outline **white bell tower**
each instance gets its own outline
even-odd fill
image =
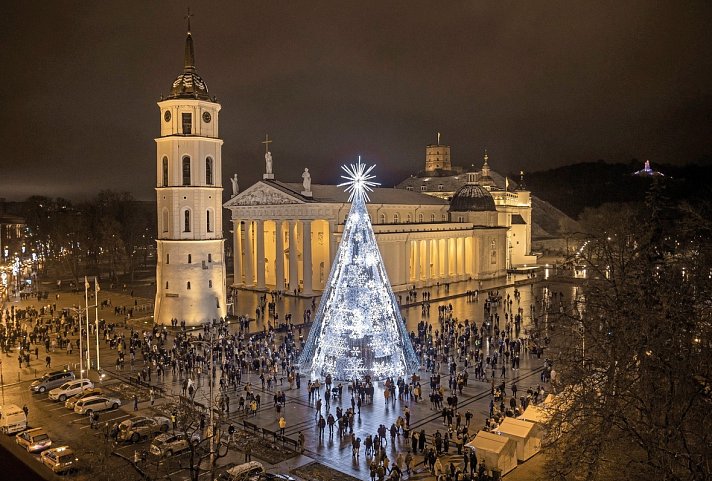
[[[161,128],[159,137],[155,139],[157,147],[156,168],[157,214],[158,218],[156,284],[154,319],[157,324],[170,325],[172,320],[184,321],[188,327],[227,316],[224,247],[222,231],[222,189],[221,149],[223,141],[218,137],[218,127],[220,104],[208,95],[207,85],[196,72],[193,41],[188,17],[188,31],[185,45],[184,70],[172,84],[170,95],[159,102]]]

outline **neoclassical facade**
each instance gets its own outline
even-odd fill
[[[297,288],[305,297],[321,291],[326,283],[349,209],[348,194],[335,185],[310,185],[277,181],[271,171],[271,156],[268,152],[270,164],[263,179],[230,199],[223,206],[231,211],[234,237],[234,287],[260,290],[273,289],[293,291]],[[470,279],[487,279],[505,275],[507,227],[498,225],[498,216],[494,207],[485,211],[450,212],[450,203],[443,199],[401,189],[377,188],[370,196],[368,210],[390,282],[396,291],[415,286],[425,286]]]
[[[513,268],[519,266],[536,264],[536,257],[531,252],[532,226],[532,203],[531,192],[524,188],[522,173],[518,184],[493,172],[488,163],[489,157],[486,151],[481,169],[477,170],[472,166],[467,170],[452,166],[449,144],[443,145],[439,143],[426,146],[425,170],[398,183],[397,188],[420,193],[450,201],[458,189],[469,182],[476,183],[489,191],[494,201],[498,216],[497,225],[507,226],[507,268]]]
[[[195,69],[193,42],[189,27],[185,47],[184,70],[172,84],[170,95],[158,102],[161,126],[160,135],[156,140],[156,184],[158,227],[157,240],[156,293],[154,312],[154,321],[159,324],[170,324],[173,319],[196,325],[226,316],[226,283],[222,226],[222,182],[221,150],[223,141],[219,138],[218,123],[221,106],[209,96],[207,86]]]

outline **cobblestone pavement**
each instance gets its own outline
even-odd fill
[[[320,441],[316,427],[316,409],[308,400],[305,381],[299,389],[290,389],[286,383],[275,388],[286,392],[287,402],[282,412],[287,421],[286,436],[295,440],[300,430],[306,437],[305,453],[274,464],[262,459],[270,471],[286,472],[314,461],[360,479],[369,479],[368,460],[363,451],[359,457],[352,457],[351,436],[339,439],[337,433]],[[355,435],[364,439],[369,434],[375,434],[379,424],[391,425],[407,406],[411,410],[411,429],[424,429],[430,435],[445,428],[440,413],[432,409],[425,393],[423,402],[403,401],[396,399],[394,404],[385,405],[380,382],[372,404],[363,405],[354,427]],[[483,293],[479,302],[470,301],[463,293],[481,286],[473,282],[463,282],[431,289],[431,309],[424,313],[419,305],[402,308],[409,330],[414,328],[420,320],[438,324],[438,305],[452,304],[454,317],[481,323],[483,316]],[[29,381],[45,371],[42,352],[29,368],[18,368],[11,355],[3,358],[4,390],[10,401],[19,404],[32,403],[34,408],[55,410],[59,414],[61,409],[33,399],[27,388]],[[490,383],[475,381],[471,371],[469,384],[459,398],[459,411],[471,410],[473,415],[471,434],[484,424],[490,398]],[[504,281],[484,283],[483,289],[498,289],[500,294],[513,296],[515,280],[521,294],[521,305],[524,310],[523,332],[531,327],[530,306],[534,296],[540,296],[545,283],[532,284],[526,277],[508,278]],[[163,403],[171,402],[170,397],[179,393],[181,380],[169,372],[161,382],[152,382],[169,394],[168,398],[158,398],[154,407],[142,400],[138,412],[131,412],[130,399],[123,399],[124,404],[116,414],[108,413],[102,420],[120,421],[134,414],[152,414],[160,411]],[[538,358],[524,353],[519,371],[507,371],[507,386],[516,381],[521,393],[539,384],[544,356]],[[26,300],[7,303],[4,308],[14,305],[18,308],[56,303],[58,308],[84,304],[83,293],[58,292],[51,290],[49,301]],[[123,383],[131,372],[128,367],[122,372],[114,371],[115,352],[100,342],[101,363],[108,375],[102,382],[122,393],[121,383],[111,378],[118,377]],[[256,416],[247,421],[270,431],[277,431],[277,414],[271,403],[273,391],[266,389],[262,396],[264,401]],[[150,306],[152,299],[131,296],[128,289],[99,292],[100,301],[110,298],[113,306]],[[144,307],[145,318],[132,319],[126,324],[125,314],[115,314],[113,308],[100,309],[98,317],[136,329],[150,329],[149,307]],[[289,311],[298,323],[304,309],[311,305],[310,299],[288,297],[276,306],[282,320]],[[237,302],[241,312],[253,313],[257,305],[257,293],[240,291]],[[52,354],[52,367],[63,365],[75,366],[78,362],[78,353],[69,354],[55,350]],[[238,392],[230,390],[231,415],[226,421],[242,427],[242,417],[237,411]],[[434,479],[423,468],[421,455],[416,455],[413,463],[416,467],[409,479]],[[397,438],[394,446],[389,442],[386,450],[393,461],[399,451],[407,451],[409,443]],[[533,479],[526,463],[521,465],[509,476],[513,479]],[[90,433],[84,419],[75,419],[73,413],[68,423],[80,428],[79,434],[86,435]],[[343,399],[330,402],[331,413],[337,406],[350,407],[350,396],[344,388]],[[462,456],[453,454],[453,447],[441,462],[445,465],[462,463]],[[259,387],[258,375],[253,373],[243,376],[243,381]],[[243,462],[242,455],[237,451],[220,462]],[[251,332],[264,330],[264,321],[258,320],[250,324]],[[573,286],[554,286],[570,299]],[[206,398],[207,378],[203,378],[198,398]],[[134,446],[116,448],[130,459]],[[77,435],[67,431],[59,435],[73,440]],[[89,375],[99,383],[99,374],[93,370]],[[258,442],[262,435],[254,434],[254,439]],[[447,378],[445,365],[440,372]],[[253,451],[253,458],[258,460],[257,451]],[[503,319],[502,307],[498,312]]]

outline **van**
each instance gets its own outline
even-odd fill
[[[265,473],[265,470],[262,464],[256,461],[252,461],[229,468],[217,478],[220,481],[247,481],[258,477]]]
[[[74,372],[65,370],[63,371],[59,371],[49,372],[45,374],[40,378],[32,382],[29,389],[34,392],[43,393],[54,388],[62,386],[65,382],[75,380]]]
[[[0,432],[7,434],[13,434],[27,429],[27,418],[24,411],[19,406],[12,404],[0,406]]]

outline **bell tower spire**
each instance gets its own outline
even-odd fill
[[[186,73],[195,72],[195,58],[193,41],[191,31],[191,27],[190,20],[193,15],[190,11],[190,8],[188,8],[187,15],[184,17],[187,21],[187,33],[184,54],[184,70]]]

